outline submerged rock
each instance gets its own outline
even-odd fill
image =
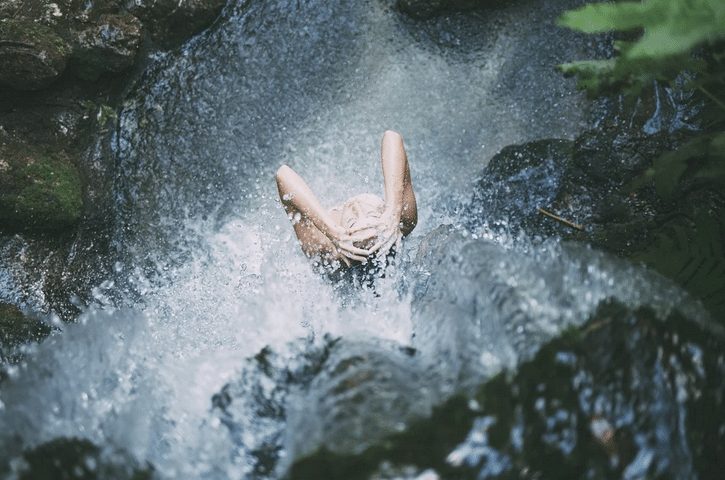
[[[287,414],[287,400],[291,390],[308,384],[321,368],[335,342],[327,337],[322,345],[314,346],[305,341],[290,345],[287,352],[276,352],[269,348],[265,348],[245,363],[240,374],[236,380],[225,385],[212,399],[213,410],[222,424],[228,428],[231,439],[234,444],[234,455],[243,457],[240,464],[248,466],[244,473],[252,478],[272,475],[277,470],[284,447],[284,424]]]
[[[441,396],[436,390],[436,383],[429,375],[434,375],[415,354],[415,350],[400,347],[392,343],[369,341],[353,341],[342,339],[331,350],[320,371],[304,389],[296,390],[289,399],[286,454],[294,458],[300,458],[320,450],[343,454],[359,453],[389,434],[402,430],[410,420],[429,414],[433,405]]]
[[[345,454],[359,453],[371,444],[403,428],[410,419],[427,415],[432,405],[440,397],[434,392],[436,383],[429,378],[429,372],[419,361],[412,350],[387,342],[327,338],[322,345],[314,347],[306,342],[290,345],[291,351],[278,354],[266,348],[247,363],[238,380],[227,385],[212,400],[221,421],[229,429],[237,454],[244,452],[246,457],[242,463],[251,466],[247,474],[275,477],[275,472],[285,471],[291,460],[322,450]]]
[[[13,356],[12,352],[19,346],[27,342],[43,340],[50,332],[50,328],[45,324],[38,320],[25,316],[18,308],[13,305],[0,302],[0,362],[13,360]]]
[[[0,83],[19,90],[37,90],[48,86],[60,76],[65,69],[71,50],[65,41],[49,27],[30,21],[25,20],[3,19],[0,23]]]
[[[60,152],[47,152],[39,148],[13,141],[0,144],[0,222],[5,230],[9,229],[56,230],[67,228],[75,224],[81,216],[83,205],[80,175],[75,166]]]
[[[94,80],[104,73],[116,73],[124,71],[134,64],[140,45],[142,24],[134,15],[125,14],[104,14],[91,26],[78,33],[75,38],[73,53],[73,59],[75,63],[75,71],[81,78]]]
[[[397,478],[385,472],[397,472],[397,477],[413,478],[424,472],[444,478],[476,479],[497,478],[716,478],[723,468],[725,437],[725,384],[725,339],[720,335],[673,312],[664,322],[647,309],[631,310],[615,302],[602,305],[584,326],[568,331],[544,346],[534,358],[521,364],[516,373],[501,374],[484,383],[471,399],[457,395],[436,409],[430,418],[415,423],[403,433],[395,434],[357,454],[336,454],[324,450],[294,462],[289,478]]]
[[[59,438],[26,451],[22,457],[22,462],[17,462],[13,465],[5,466],[7,474],[11,471],[21,480],[62,480],[66,479],[93,480],[149,480],[154,477],[152,468],[148,465],[140,465],[125,452],[106,448],[102,449],[86,439],[72,438]],[[4,465],[0,464],[0,474]]]

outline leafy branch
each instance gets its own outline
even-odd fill
[[[692,178],[715,182],[725,182],[725,112],[725,47],[725,0],[643,0],[639,3],[631,1],[589,4],[577,9],[565,12],[559,19],[560,25],[586,33],[623,32],[632,40],[615,42],[615,56],[609,59],[576,61],[558,66],[564,74],[576,76],[580,87],[593,96],[607,92],[620,91],[627,95],[636,95],[653,81],[672,82],[684,71],[694,74],[687,87],[701,92],[705,106],[703,118],[709,131],[656,160],[644,177],[654,179],[658,192],[665,196],[670,195],[686,172],[690,172]]]

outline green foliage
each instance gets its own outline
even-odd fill
[[[597,3],[564,13],[559,20],[560,25],[588,33],[615,31],[640,33],[633,41],[619,41],[614,44],[618,54],[612,59],[579,61],[561,65],[560,69],[567,75],[577,75],[580,87],[592,95],[619,89],[628,94],[637,94],[654,80],[671,82],[685,70],[695,74],[688,86],[699,91],[705,103],[703,117],[705,128],[711,132],[722,132],[725,126],[725,55],[725,0],[644,0],[640,2]],[[719,184],[725,183],[725,134],[711,133],[696,138],[678,149],[659,158],[647,172],[644,179],[654,179],[658,193],[666,197],[671,196],[679,185],[680,180],[686,177]]]
[[[77,170],[66,158],[57,158],[39,149],[24,145],[11,145],[0,151],[0,225],[14,229],[58,230],[66,228],[76,223],[82,214],[83,204],[81,180]]]
[[[689,291],[695,293],[712,313],[722,312],[725,305],[725,255],[723,244],[725,236],[725,219],[703,209],[697,209],[691,216],[678,216],[663,225],[654,232],[654,243],[635,257],[654,268],[662,274],[674,279]]]
[[[708,65],[693,57],[691,53],[695,48],[714,44],[725,38],[725,3],[721,0],[644,0],[640,2],[626,2],[590,4],[564,13],[559,20],[560,25],[587,33],[642,31],[640,38],[630,42],[618,42],[615,46],[618,52],[617,58],[609,60],[572,62],[560,66],[563,73],[578,76],[582,87],[592,94],[596,94],[607,88],[626,88],[636,92],[644,85],[653,80],[665,80],[673,78],[684,69],[703,73]]]
[[[695,47],[708,42],[712,42],[725,37],[725,3],[720,0],[645,0],[641,2],[600,3],[587,5],[579,9],[567,12],[560,18],[560,24],[587,33],[598,33],[616,30],[623,31],[641,28],[645,30],[639,40],[628,45],[622,53],[622,58],[632,61],[687,54]]]
[[[725,253],[722,248],[725,229],[722,217],[722,191],[725,184],[725,0],[641,0],[590,4],[563,14],[558,24],[587,33],[618,32],[616,36],[628,39],[615,42],[615,55],[612,59],[579,61],[561,65],[560,69],[567,75],[576,76],[580,87],[593,96],[605,93],[623,93],[630,96],[637,95],[654,81],[671,83],[678,79],[689,79],[684,86],[696,92],[703,105],[699,120],[703,131],[675,150],[655,158],[650,168],[630,183],[631,189],[653,184],[658,194],[672,206],[665,220],[651,233],[651,244],[634,256],[677,282],[700,299],[715,315],[720,315],[725,305]]]

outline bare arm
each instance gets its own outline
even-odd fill
[[[280,197],[285,207],[291,206],[304,217],[310,220],[318,230],[326,236],[340,230],[328,213],[321,205],[312,191],[303,179],[287,165],[283,165],[277,172],[276,178]]]
[[[396,132],[388,130],[383,136],[381,152],[381,158],[385,187],[385,193],[386,215],[390,215],[396,223],[400,223],[401,230],[404,236],[409,234],[417,224],[417,206],[410,176],[410,171],[402,137]]]
[[[383,135],[381,150],[381,159],[384,178],[385,200],[385,209],[377,235],[377,243],[369,249],[371,253],[375,252],[379,256],[385,255],[394,245],[399,246],[402,236],[408,235],[417,224],[417,208],[415,196],[413,190],[407,158],[403,143],[402,137],[396,132],[388,130]]]

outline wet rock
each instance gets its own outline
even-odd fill
[[[470,210],[471,225],[475,226],[504,220],[513,229],[525,227],[537,220],[537,207],[547,207],[567,187],[564,182],[571,167],[573,146],[571,141],[557,139],[547,139],[524,144],[505,147],[491,159],[475,188]]]
[[[73,53],[73,60],[76,74],[83,79],[96,80],[101,74],[111,72],[116,73],[124,71],[134,64],[140,45],[142,24],[134,15],[126,14],[104,14],[91,26],[78,33],[75,38]]]
[[[307,341],[289,344],[285,351],[276,352],[269,348],[265,348],[245,363],[240,374],[236,380],[224,386],[212,399],[214,411],[220,421],[228,430],[235,447],[235,455],[244,455],[244,464],[249,465],[249,474],[260,476],[268,476],[277,470],[284,448],[284,431],[289,393],[296,388],[304,388],[320,370],[336,340],[326,337],[321,345],[312,345]]]
[[[617,303],[604,303],[584,326],[568,331],[542,347],[537,356],[523,363],[515,373],[503,373],[482,384],[472,399],[457,395],[436,409],[429,419],[413,423],[406,431],[386,438],[359,454],[337,454],[323,451],[297,461],[292,468],[290,478],[378,478],[381,471],[407,470],[411,478],[425,471],[437,478],[485,479],[495,478],[717,478],[723,467],[725,436],[725,387],[721,381],[725,372],[725,340],[719,330],[687,320],[675,311],[664,321],[647,309],[631,310]]]
[[[77,223],[81,216],[83,206],[80,175],[76,168],[62,152],[51,152],[15,141],[7,141],[0,144],[0,223],[4,230],[58,230],[67,228]]]
[[[561,140],[544,140],[505,148],[491,159],[477,185],[472,199],[467,208],[468,227],[475,231],[492,228],[513,233],[523,231],[532,237],[555,237],[583,241],[618,255],[642,261],[663,274],[673,279],[706,304],[711,313],[725,322],[722,312],[725,305],[725,255],[722,248],[725,236],[725,196],[721,191],[694,183],[689,188],[686,181],[672,198],[660,197],[648,183],[637,188],[637,182],[643,182],[647,169],[658,156],[674,149],[688,136],[686,131],[660,131],[648,133],[640,129],[623,127],[619,121],[582,134],[572,142]],[[539,209],[544,209],[581,228],[545,216]]]
[[[102,449],[86,439],[72,438],[59,438],[26,451],[22,456],[22,461],[18,462],[12,466],[5,466],[7,472],[11,471],[21,480],[62,480],[66,479],[99,480],[105,479],[126,480],[149,480],[153,478],[153,468],[148,465],[140,465],[129,455],[122,451],[106,448]],[[0,474],[3,467],[0,463]]]
[[[128,10],[142,20],[146,26],[149,33],[154,40],[165,47],[172,47],[209,27],[219,15],[227,0],[143,0],[133,3]]]
[[[334,451],[342,454],[362,451],[372,442],[403,428],[409,419],[426,415],[437,396],[426,385],[436,385],[427,377],[426,369],[418,363],[413,350],[401,348],[393,343],[326,338],[322,344],[312,346],[307,341],[290,345],[285,353],[265,349],[247,363],[237,380],[227,385],[211,401],[221,421],[229,430],[235,445],[235,456],[244,451],[243,463],[251,466],[247,473],[260,476],[272,476],[285,470],[292,459],[302,457],[317,451]]]
[[[0,302],[0,362],[13,360],[13,350],[17,347],[27,342],[43,340],[50,332],[50,328],[45,324],[35,319],[25,316],[16,306]]]
[[[293,458],[301,458],[319,450],[343,454],[359,453],[386,436],[402,429],[412,419],[428,415],[432,406],[440,397],[426,367],[415,354],[414,350],[401,348],[393,343],[368,341],[351,341],[342,339],[331,350],[320,371],[305,389],[294,392],[288,402],[288,431],[287,454]]]
[[[43,25],[30,21],[22,20],[4,19],[0,24],[0,83],[19,90],[37,90],[48,86],[60,76],[65,69],[71,50],[65,41],[51,29]]]

